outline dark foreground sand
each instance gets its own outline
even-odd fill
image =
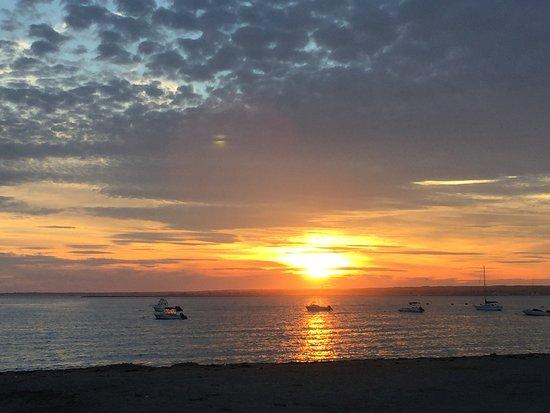
[[[12,372],[0,373],[0,412],[83,411],[127,412],[136,411],[184,412],[189,411],[322,411],[424,412],[428,411],[509,412],[550,412],[550,355],[524,355],[434,359],[371,360],[315,363],[223,365],[207,366],[184,364],[166,368],[151,368],[132,365],[124,365],[60,371]]]

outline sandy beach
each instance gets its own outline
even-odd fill
[[[175,411],[391,411],[532,412],[548,411],[550,404],[550,355],[514,355],[431,359],[366,360],[308,363],[217,365],[181,364],[164,368],[157,368],[126,364],[80,369],[0,373],[0,404],[2,412],[49,411]]]

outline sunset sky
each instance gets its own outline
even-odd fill
[[[0,9],[0,291],[136,291],[330,287],[334,288],[479,284],[481,265],[487,265],[490,284],[550,284],[550,8],[545,1],[470,1],[404,0],[400,1],[270,0],[113,0],[3,0]]]

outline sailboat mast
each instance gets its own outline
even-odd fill
[[[485,266],[483,266],[483,283],[484,289],[483,288],[484,293],[484,295],[485,301],[487,296],[486,291],[486,273]]]

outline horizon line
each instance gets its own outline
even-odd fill
[[[220,289],[198,290],[169,290],[125,291],[22,291],[0,292],[0,296],[15,295],[80,295],[86,297],[106,297],[111,296],[115,297],[134,296],[139,297],[167,295],[175,296],[180,295],[194,296],[237,295],[298,295],[301,293],[313,293],[320,294],[333,292],[336,293],[356,293],[405,291],[464,290],[471,290],[472,295],[484,295],[479,285],[450,285],[432,286],[426,285],[424,286],[407,286],[373,287],[342,288],[336,287],[325,288],[319,287],[287,289],[254,288],[242,289]],[[492,290],[515,290],[528,289],[532,292],[537,289],[550,290],[550,284],[516,284],[512,285],[500,284],[494,284],[486,287]]]

